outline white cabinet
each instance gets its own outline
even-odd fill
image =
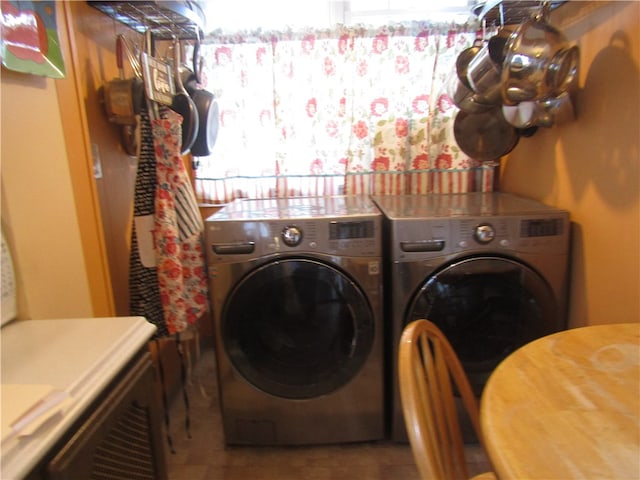
[[[140,317],[16,321],[2,328],[2,383],[14,385],[50,385],[70,395],[71,403],[64,411],[48,420],[31,434],[4,439],[2,446],[2,469],[0,478],[56,479],[103,478],[107,475],[130,479],[166,479],[166,470],[160,409],[155,384],[155,373],[147,345],[156,328]],[[11,403],[11,399],[3,395],[3,405]]]
[[[33,478],[56,480],[88,478],[118,478],[154,480],[166,478],[166,465],[164,459],[164,450],[160,432],[161,418],[157,402],[154,395],[154,374],[149,352],[141,353],[137,359],[125,369],[112,387],[107,390],[95,407],[89,408],[88,413],[77,426],[71,429],[72,434],[69,439],[65,439],[50,452],[51,460],[45,459],[33,473]]]

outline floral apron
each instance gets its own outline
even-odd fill
[[[145,107],[140,116],[140,148],[134,198],[134,218],[132,231],[129,281],[130,293],[130,314],[143,316],[158,328],[154,339],[160,353],[159,338],[174,337],[181,364],[183,395],[186,408],[185,426],[190,438],[189,400],[186,389],[186,368],[180,333],[195,323],[208,309],[208,288],[206,267],[203,250],[203,233],[204,227],[181,155],[181,127],[182,117],[169,109],[161,108],[161,118],[151,120]],[[161,355],[157,356],[162,389],[169,448],[174,452],[168,412],[168,401]]]

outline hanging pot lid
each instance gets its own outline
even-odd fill
[[[520,136],[518,130],[506,121],[499,106],[486,112],[478,113],[469,113],[462,111],[457,112],[454,122],[454,135],[457,143],[463,152],[472,158],[481,161],[496,160],[508,153],[517,145]]]

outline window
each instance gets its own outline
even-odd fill
[[[259,29],[281,29],[287,27],[314,27],[318,28],[329,27],[339,24],[349,25],[360,24],[378,26],[393,23],[420,20],[463,24],[470,21],[471,8],[476,2],[472,0],[441,0],[437,1],[413,0],[307,0],[303,2],[296,0],[273,0],[266,2],[259,0],[237,0],[232,2],[212,0],[207,0],[204,4],[209,21],[206,27],[208,32],[220,29],[231,31]]]
[[[196,158],[196,192],[201,202],[222,203],[236,198],[363,193],[389,194],[411,192],[486,190],[492,188],[493,165],[483,165],[462,153],[453,140],[452,126],[455,109],[445,89],[458,53],[472,44],[477,34],[477,24],[408,20],[429,14],[417,1],[394,0],[392,9],[388,0],[309,2],[283,0],[279,2],[259,2],[250,9],[245,1],[227,2],[211,18],[226,26],[207,33],[201,49],[207,65],[205,83],[218,99],[220,111],[220,131],[212,156]],[[260,19],[261,26],[243,27],[241,14],[251,10],[251,19]],[[292,27],[295,21],[312,27]],[[467,2],[456,0],[459,8]]]

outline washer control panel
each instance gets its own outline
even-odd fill
[[[302,219],[208,222],[206,232],[209,249],[210,261],[231,261],[249,256],[253,258],[279,253],[284,254],[324,254],[359,257],[364,256],[382,256],[381,223],[381,215],[341,219]]]
[[[362,219],[347,219],[343,220],[335,219],[327,221],[305,220],[299,220],[286,224],[279,221],[269,222],[270,235],[262,239],[263,243],[270,252],[308,251],[313,252],[336,253],[343,255],[352,255],[375,254],[381,248],[380,231],[380,220],[375,218],[364,218]]]

